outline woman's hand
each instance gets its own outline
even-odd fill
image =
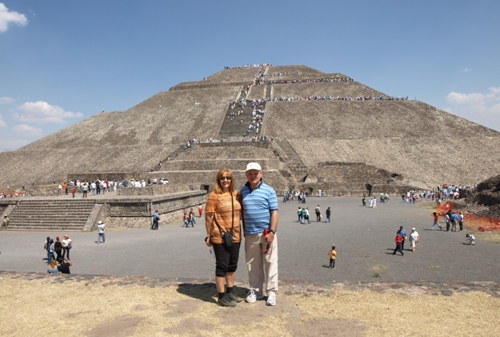
[[[205,240],[206,245],[209,247],[213,246],[212,245],[212,241],[211,243],[210,237],[207,237]]]

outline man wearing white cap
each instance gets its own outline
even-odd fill
[[[419,235],[415,228],[413,226],[412,231],[412,233],[410,235],[410,239],[412,247],[412,248],[413,253],[416,249],[416,243],[419,242]]]
[[[267,299],[267,305],[273,306],[276,305],[276,293],[278,290],[278,248],[276,232],[278,224],[278,204],[276,192],[272,187],[262,182],[262,171],[261,166],[254,162],[247,164],[246,173],[247,182],[240,192],[242,200],[242,207],[243,215],[242,219],[245,237],[245,245],[246,259],[249,277],[250,291],[246,299],[247,303],[251,303],[264,298],[263,293],[264,282],[266,283]]]
[[[98,224],[97,229],[98,227],[98,238],[97,243],[99,244],[102,236],[102,238],[103,243],[106,243],[105,236],[105,224],[101,221],[99,221]]]

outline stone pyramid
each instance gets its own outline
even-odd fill
[[[432,188],[439,184],[474,184],[500,173],[500,133],[433,107],[422,102],[380,92],[339,73],[329,74],[304,66],[282,66],[261,65],[228,68],[199,81],[181,83],[144,101],[125,111],[106,112],[100,113],[14,151],[0,153],[0,186],[15,186],[51,183],[55,180],[107,178],[112,179],[135,178],[139,179],[168,178],[173,191],[207,189],[212,185],[217,170],[225,166],[235,171],[239,187],[245,182],[244,171],[247,161],[259,161],[265,171],[264,177],[279,192],[290,189],[304,188],[313,193],[320,189],[339,195],[364,193],[367,182],[382,191],[399,191],[408,188]],[[258,132],[247,128],[253,123],[258,127]],[[255,102],[257,112],[252,117]]]

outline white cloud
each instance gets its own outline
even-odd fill
[[[500,132],[500,87],[490,87],[486,93],[464,93],[452,92],[447,95],[446,99],[451,106],[445,109],[446,111],[463,117],[496,130]]]
[[[3,117],[4,116],[0,115],[0,128],[6,128],[7,126],[7,125],[3,119]]]
[[[32,142],[31,140],[20,138],[13,138],[3,137],[1,138],[0,139],[0,152],[5,151],[13,151]]]
[[[16,24],[20,26],[24,26],[27,25],[28,21],[25,15],[14,11],[9,11],[9,9],[2,3],[0,3],[0,33],[2,33],[8,30],[9,23],[10,24]]]
[[[469,68],[466,68],[462,71],[467,72],[471,71],[470,70]]]
[[[43,135],[43,131],[41,128],[37,128],[30,126],[26,124],[21,124],[13,127],[12,130],[16,133],[20,134],[21,135],[27,135],[37,137],[39,137]]]
[[[14,102],[14,99],[9,97],[0,97],[0,105],[3,104],[10,104]]]
[[[23,122],[30,123],[37,123],[41,124],[48,123],[66,123],[65,119],[72,118],[79,118],[83,117],[83,114],[79,112],[74,112],[66,111],[59,106],[51,105],[46,102],[40,101],[35,102],[27,102],[16,108],[21,112],[17,113],[13,113],[13,117]]]

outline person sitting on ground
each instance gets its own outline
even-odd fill
[[[58,264],[56,260],[52,260],[49,265],[49,267],[47,271],[50,274],[55,274],[59,273],[58,266]]]
[[[70,260],[66,258],[65,258],[62,263],[59,264],[58,267],[57,267],[60,273],[70,274],[70,266],[72,266],[72,264]]]

